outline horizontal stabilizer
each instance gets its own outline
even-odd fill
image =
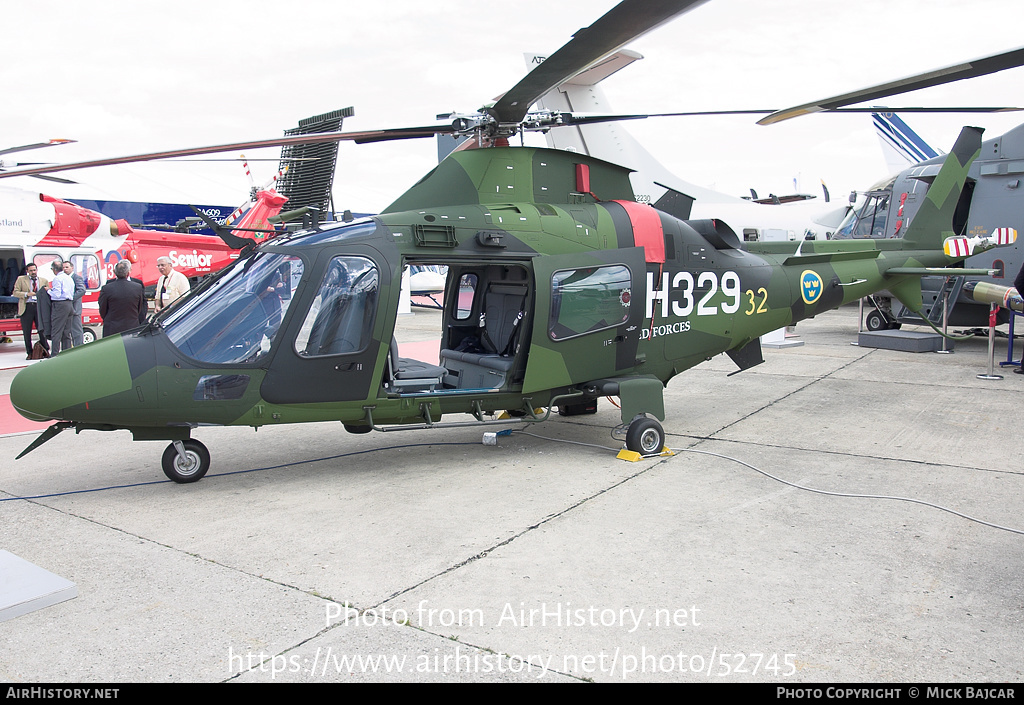
[[[863,249],[861,250],[854,250],[824,253],[794,254],[786,259],[783,263],[785,265],[805,265],[834,262],[862,260],[867,259],[877,259],[880,255],[880,251],[876,249]]]

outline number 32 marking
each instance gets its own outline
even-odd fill
[[[764,287],[760,287],[757,291],[756,296],[760,296],[760,303],[755,302],[755,292],[749,289],[745,292],[749,300],[749,307],[745,312],[746,315],[752,315],[756,313],[760,314],[768,311],[766,304],[767,298],[767,292]]]

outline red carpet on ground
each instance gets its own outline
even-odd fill
[[[21,416],[13,407],[10,402],[9,395],[0,395],[0,435],[4,435],[32,431],[40,431],[46,428],[50,423],[39,423],[30,421]]]

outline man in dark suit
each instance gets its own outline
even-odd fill
[[[25,269],[25,274],[17,279],[14,286],[13,295],[18,298],[18,315],[21,321],[27,357],[31,358],[32,350],[32,329],[34,324],[38,330],[40,342],[45,349],[49,347],[43,334],[43,329],[37,319],[37,308],[40,292],[44,291],[49,281],[38,275],[37,266],[33,263],[29,263]]]
[[[131,262],[122,259],[113,267],[116,279],[107,283],[102,287],[99,298],[99,309],[103,322],[103,336],[105,337],[138,327],[144,319],[147,305],[142,285],[128,278],[131,268]]]

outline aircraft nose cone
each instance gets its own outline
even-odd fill
[[[34,421],[45,421],[51,419],[83,420],[83,412],[88,412],[88,403],[130,389],[132,385],[125,349],[120,337],[116,336],[66,351],[25,368],[16,375],[10,386],[10,400],[13,407],[24,417]]]

